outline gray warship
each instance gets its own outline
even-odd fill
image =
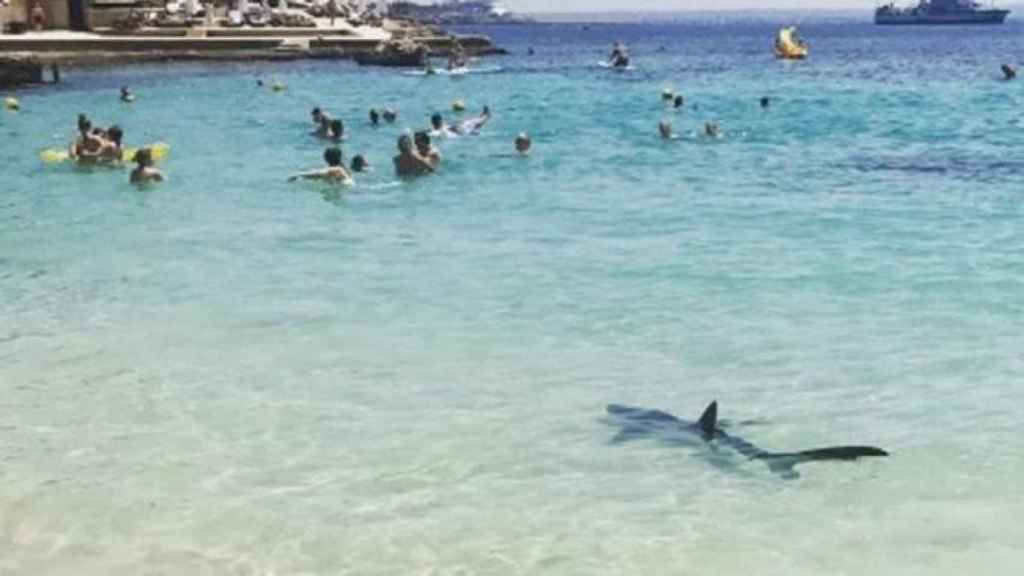
[[[877,25],[944,25],[967,24],[1002,24],[1010,11],[1005,9],[987,8],[972,0],[921,0],[916,7],[901,8],[891,3],[876,8],[874,20]]]

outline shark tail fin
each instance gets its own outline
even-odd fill
[[[825,448],[806,450],[798,452],[762,455],[760,459],[764,460],[772,472],[780,475],[784,478],[795,478],[800,476],[793,468],[799,464],[815,461],[840,460],[852,461],[862,457],[874,457],[889,456],[888,452],[879,448],[870,446],[837,446]]]
[[[698,425],[704,434],[709,436],[713,435],[717,424],[717,401],[712,401],[705,410],[698,421]]]

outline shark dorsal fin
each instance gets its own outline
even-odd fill
[[[713,435],[717,424],[717,401],[712,401],[707,407],[701,416],[697,424],[705,435]]]

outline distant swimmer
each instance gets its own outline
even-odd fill
[[[277,92],[281,92],[285,90],[286,89],[286,85],[282,82],[278,81],[275,81],[272,85],[271,87],[272,91]]]
[[[382,111],[381,115],[384,121],[388,123],[394,123],[397,119],[399,113],[395,110],[390,108],[386,108]]]
[[[322,124],[325,117],[329,120],[329,116],[319,107],[314,107],[311,111],[311,118],[314,125],[319,128]]]
[[[527,55],[532,56],[536,54],[536,52],[534,48],[533,47],[529,47],[527,51]]]
[[[466,111],[466,105],[464,101],[460,99],[458,99],[452,102],[452,111],[459,113]]]
[[[713,138],[719,138],[721,135],[720,128],[718,123],[714,121],[710,121],[705,123],[705,128],[704,132],[706,137]]]
[[[629,66],[630,60],[628,50],[622,42],[616,42],[613,46],[607,62],[608,66],[616,68],[625,68]]]
[[[765,109],[769,108],[770,104],[770,98],[766,96],[764,96],[760,98],[760,108]]]
[[[371,125],[375,127],[379,126],[380,115],[376,109],[371,109],[369,112],[369,120]]]
[[[1015,68],[1011,65],[1005,63],[1001,65],[1001,69],[1004,75],[1004,80],[1012,80],[1016,78],[1017,72]]]
[[[680,94],[676,94],[673,100],[673,109],[679,109],[683,107],[685,102],[684,97]]]
[[[319,121],[316,128],[311,134],[317,137],[327,139],[331,137],[331,118],[325,114],[322,113],[318,115]]]
[[[662,120],[658,126],[659,133],[662,139],[668,140],[677,139],[673,132],[672,124],[666,120]]]
[[[99,159],[105,163],[114,164],[121,164],[123,156],[123,150],[122,146],[123,132],[120,127],[113,125],[105,131],[106,139],[99,153]]]
[[[134,102],[136,98],[134,94],[132,94],[127,86],[122,86],[120,90],[120,100],[125,103],[129,103]]]
[[[334,146],[327,148],[324,152],[323,157],[328,167],[294,175],[288,178],[289,183],[300,179],[309,180],[321,180],[336,184],[350,185],[354,183],[351,175],[344,165],[342,152],[340,148]]]
[[[69,148],[69,157],[73,159],[80,164],[95,164],[99,158],[106,142],[93,127],[91,122],[84,114],[80,114],[78,120],[79,135]]]
[[[661,97],[663,101],[672,101],[675,95],[672,89],[668,88],[664,88],[661,93]]]
[[[399,154],[393,158],[396,174],[401,177],[408,177],[419,176],[433,173],[434,169],[428,160],[420,155],[416,151],[412,137],[407,134],[403,134],[398,140],[397,143]]]
[[[458,136],[458,133],[445,123],[443,117],[440,113],[434,113],[431,117],[431,130],[428,135],[435,138],[454,137]]]
[[[351,171],[354,173],[359,173],[367,171],[371,169],[370,164],[362,154],[358,154],[353,157],[351,164]]]
[[[345,139],[343,122],[339,119],[332,119],[329,123],[329,131],[327,139],[332,141],[339,142]]]
[[[532,146],[532,141],[526,132],[522,132],[515,138],[515,148],[518,154],[525,156],[528,155]]]
[[[140,185],[165,181],[164,173],[153,167],[152,151],[148,148],[141,148],[135,155],[135,161],[138,165],[132,171],[130,175],[130,183]]]
[[[433,146],[429,134],[425,131],[417,131],[414,135],[414,142],[417,154],[426,160],[435,172],[439,169],[442,159],[441,153],[437,148]]]
[[[481,129],[488,123],[491,118],[491,111],[489,107],[485,105],[480,115],[460,122],[450,129],[458,135],[473,135],[478,134]]]

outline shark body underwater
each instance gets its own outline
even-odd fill
[[[862,457],[878,457],[890,455],[884,450],[871,446],[837,446],[789,452],[769,452],[737,436],[732,435],[723,430],[717,417],[717,402],[713,401],[707,407],[699,419],[695,422],[682,420],[664,411],[611,404],[607,406],[607,413],[611,423],[622,428],[611,441],[618,444],[629,440],[653,437],[676,442],[699,441],[713,448],[726,447],[749,459],[763,461],[772,472],[786,478],[795,478],[799,476],[794,467],[799,464],[817,461],[852,461]]]

